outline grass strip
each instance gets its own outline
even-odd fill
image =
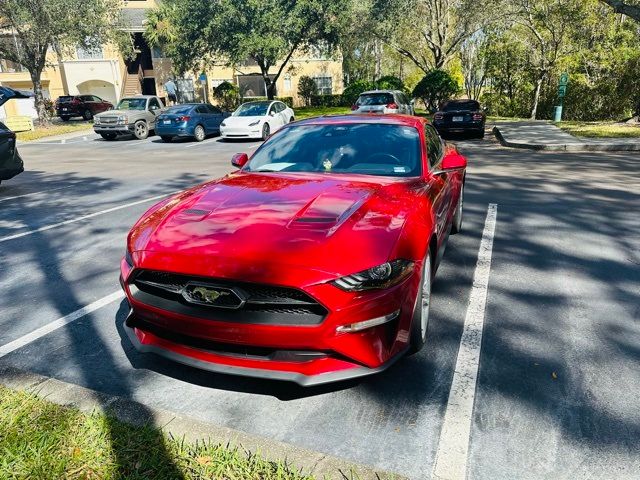
[[[125,479],[130,480],[163,479],[300,480],[312,478],[301,474],[297,469],[284,462],[274,462],[238,448],[204,441],[192,443],[166,435],[160,430],[151,426],[134,426],[119,421],[99,412],[85,414],[74,408],[63,407],[44,400],[31,393],[14,391],[0,386],[0,479],[74,480],[79,479]]]

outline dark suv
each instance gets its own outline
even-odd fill
[[[470,133],[479,138],[483,138],[485,133],[485,128],[486,116],[484,112],[477,101],[468,99],[462,99],[458,100],[450,100],[443,103],[438,111],[434,114],[433,125],[441,135],[445,135],[449,133]]]
[[[24,171],[23,161],[18,152],[16,145],[16,136],[14,132],[9,129],[0,121],[0,184],[4,180],[10,179]],[[9,100],[13,98],[29,98],[34,95],[30,92],[25,92],[16,90],[6,87],[0,86],[0,107]]]
[[[55,104],[57,116],[66,121],[73,117],[81,117],[86,120],[91,120],[94,115],[113,108],[113,104],[94,95],[79,95],[75,96],[60,96],[57,100]]]

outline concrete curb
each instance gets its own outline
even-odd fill
[[[385,480],[400,480],[406,478],[399,475],[381,471],[324,454],[285,443],[204,422],[168,411],[149,407],[138,402],[121,397],[98,392],[73,384],[11,367],[1,367],[0,372],[0,383],[10,389],[29,392],[58,405],[76,408],[86,413],[97,411],[107,414],[123,422],[135,425],[152,425],[160,429],[166,434],[192,442],[206,440],[225,445],[237,446],[242,450],[258,453],[268,460],[285,460],[305,473],[319,478],[334,479]]]
[[[94,134],[94,131],[91,125],[88,129],[78,130],[62,134],[47,136],[39,138],[35,140],[18,140],[17,144],[20,146],[31,144],[45,143],[54,142],[58,142],[64,140],[72,139],[77,137],[81,137]]]
[[[503,134],[498,126],[494,126],[492,130],[501,145],[507,147],[534,150],[543,151],[554,151],[577,152],[591,151],[592,152],[619,152],[640,151],[640,139],[636,142],[631,142],[617,143],[613,142],[575,143],[571,144],[567,143],[561,144],[543,144],[528,142],[515,142],[506,140]]]

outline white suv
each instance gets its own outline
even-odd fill
[[[355,104],[352,107],[352,113],[371,113],[394,114],[401,114],[414,115],[414,104],[413,100],[409,100],[405,93],[397,90],[374,90],[361,93]]]

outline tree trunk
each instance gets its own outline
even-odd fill
[[[263,69],[262,74],[265,84],[267,97],[270,101],[274,99],[275,82],[272,82],[272,81],[268,74],[268,69]]]
[[[542,86],[544,79],[544,75],[543,75],[537,80],[535,93],[534,97],[534,101],[531,113],[531,120],[535,120],[536,119],[539,100]]]
[[[49,125],[49,115],[45,108],[41,80],[41,70],[37,70],[30,73],[34,90],[34,99],[35,107],[37,112],[39,123],[42,125]]]

